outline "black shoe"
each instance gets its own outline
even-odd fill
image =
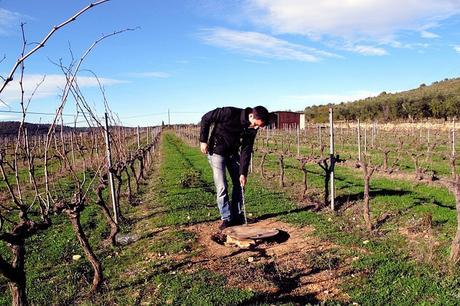
[[[230,227],[234,225],[230,220],[223,220],[220,226],[219,225],[219,230],[224,230],[226,228]]]
[[[241,214],[237,216],[233,221],[234,225],[241,225],[245,224],[245,219],[243,214]]]

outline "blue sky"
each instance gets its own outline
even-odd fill
[[[167,114],[170,109],[171,123],[196,123],[206,111],[216,107],[230,105],[239,107],[265,105],[270,110],[301,110],[310,105],[353,100],[379,94],[383,91],[392,92],[410,89],[418,85],[460,76],[460,0],[325,0],[321,1],[297,0],[237,0],[233,1],[211,0],[112,0],[90,10],[52,36],[47,45],[26,61],[24,82],[27,98],[45,74],[45,79],[32,100],[29,110],[37,112],[55,112],[63,86],[63,74],[53,62],[71,63],[70,49],[77,60],[90,45],[104,34],[128,28],[137,28],[102,41],[83,62],[82,69],[93,71],[104,85],[105,93],[112,109],[126,125],[155,125],[168,120]],[[29,49],[42,39],[52,28],[92,2],[80,0],[67,1],[49,0],[34,1],[0,0],[0,60],[0,75],[6,77],[21,52],[22,42],[20,23],[25,22],[25,31]],[[103,113],[103,100],[95,78],[87,70],[79,74],[79,84],[87,100],[99,114]],[[19,110],[18,73],[0,97],[6,105],[0,104],[0,110]],[[27,122],[48,122],[52,117],[44,115],[29,115]],[[0,112],[0,120],[18,120],[18,115]],[[70,99],[65,114],[75,113]]]

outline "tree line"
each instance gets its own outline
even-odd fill
[[[19,121],[7,121],[3,122],[0,122],[0,136],[7,136],[16,137],[20,128],[21,122]],[[30,136],[41,135],[46,135],[51,125],[52,124],[40,124],[30,123],[24,122],[23,127],[30,132]],[[64,133],[69,133],[72,131],[77,132],[84,132],[88,130],[86,127],[76,128],[69,127],[64,125],[62,128]]]
[[[454,117],[460,117],[460,78],[454,78],[435,82],[430,85],[422,84],[416,89],[393,94],[384,92],[375,97],[371,97],[351,102],[344,102],[334,105],[334,116],[336,120],[355,120],[357,119],[384,122],[395,121],[409,121],[429,119],[440,119],[447,120]],[[328,122],[328,105],[314,105],[305,109],[306,120],[310,122]]]

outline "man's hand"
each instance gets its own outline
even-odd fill
[[[240,175],[240,179],[239,177],[241,187],[244,189],[246,184],[247,180],[245,175]]]
[[[203,154],[208,154],[208,144],[203,142],[201,142],[200,145],[200,149]]]

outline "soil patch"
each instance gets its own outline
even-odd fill
[[[202,248],[201,252],[192,260],[193,264],[189,266],[191,270],[206,269],[219,273],[227,278],[229,286],[252,290],[256,293],[254,302],[291,301],[302,303],[309,302],[318,302],[328,300],[349,301],[349,296],[339,289],[339,285],[347,275],[351,273],[351,258],[345,258],[340,253],[338,246],[326,241],[322,241],[313,235],[314,228],[310,227],[294,227],[288,224],[271,219],[267,219],[257,223],[258,226],[278,229],[281,233],[280,237],[261,241],[253,248],[246,250],[224,245],[225,238],[218,229],[219,222],[198,224],[186,228],[196,233],[198,243]]]
[[[434,264],[434,260],[436,256],[436,253],[440,247],[440,243],[436,240],[431,224],[431,218],[429,221],[430,223],[427,223],[426,216],[425,218],[413,219],[409,220],[408,225],[399,229],[399,233],[405,238],[409,252],[410,256],[419,262],[422,262],[430,264]]]

